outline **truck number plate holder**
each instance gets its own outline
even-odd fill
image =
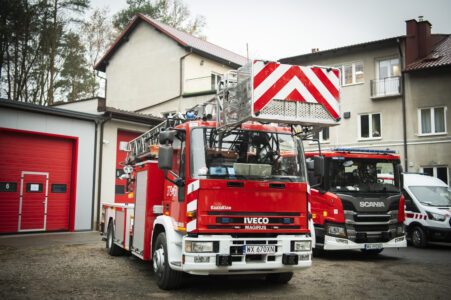
[[[243,254],[274,254],[276,251],[276,245],[244,245],[243,248]]]
[[[383,248],[382,244],[380,243],[373,243],[371,244],[365,244],[365,249],[369,250],[376,249],[378,250]]]

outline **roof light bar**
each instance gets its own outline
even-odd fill
[[[394,154],[397,152],[394,150],[377,150],[365,149],[347,148],[334,148],[333,150],[337,152],[358,152],[377,153],[383,153],[390,154]]]

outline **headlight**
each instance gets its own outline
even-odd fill
[[[429,219],[437,221],[445,221],[446,217],[445,215],[440,215],[442,214],[433,213],[428,211],[426,212],[429,218]]]
[[[331,225],[327,225],[326,232],[326,234],[331,235],[337,236],[346,237],[346,235],[345,228],[340,226]]]
[[[219,247],[215,247],[215,245],[219,245],[218,242],[200,242],[190,241],[186,241],[185,244],[185,251],[189,253],[194,253],[213,252],[217,252]]]
[[[292,241],[291,244],[291,251],[293,252],[306,251],[310,251],[311,249],[311,241]]]

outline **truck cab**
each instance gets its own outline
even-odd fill
[[[310,201],[316,236],[316,243],[315,248],[321,250],[334,250],[357,249],[371,253],[380,253],[384,248],[393,247],[406,247],[406,242],[403,223],[404,219],[404,202],[401,196],[400,183],[400,158],[391,152],[360,149],[337,149],[321,153],[324,160],[324,177],[315,176],[309,167],[309,181],[312,187]],[[307,165],[311,167],[314,156],[318,157],[320,153],[307,153]]]
[[[403,194],[405,198],[406,216],[405,223],[407,232],[412,244],[416,247],[422,248],[427,245],[428,241],[443,242],[451,242],[451,191],[447,184],[440,180],[434,177],[420,174],[403,173]]]

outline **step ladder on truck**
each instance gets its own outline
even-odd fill
[[[338,125],[340,118],[339,70],[332,68],[295,66],[255,60],[237,70],[226,73],[214,101],[196,107],[184,114],[177,114],[130,142],[124,169],[128,181],[127,190],[130,200],[129,204],[103,204],[102,231],[106,237],[108,252],[112,255],[119,255],[127,251],[143,260],[152,260],[158,286],[164,290],[180,287],[183,272],[198,275],[231,274],[266,274],[267,279],[274,282],[289,282],[294,272],[312,265],[312,241],[314,232],[308,202],[310,192],[301,137],[316,128]]]

